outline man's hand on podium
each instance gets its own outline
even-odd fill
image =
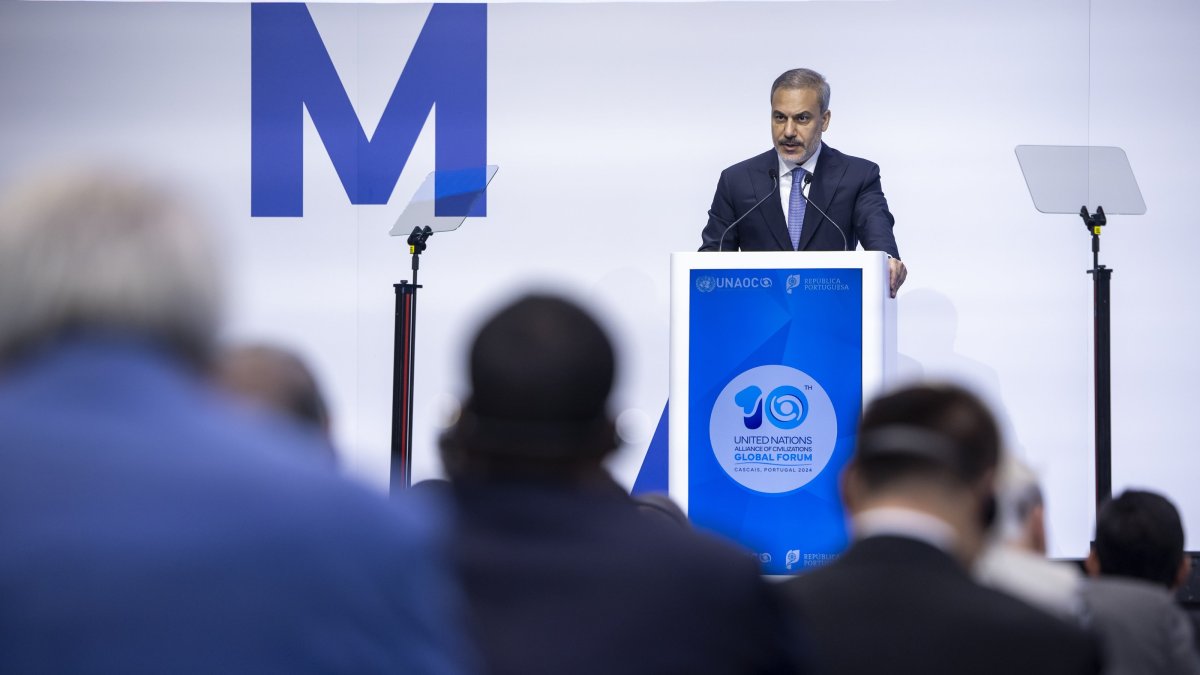
[[[888,262],[889,266],[890,286],[891,297],[895,298],[899,288],[904,282],[907,275],[907,271],[906,267],[902,261],[896,258],[889,257]]]

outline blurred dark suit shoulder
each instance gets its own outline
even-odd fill
[[[908,538],[881,536],[858,541],[835,562],[783,584],[785,600],[809,627],[818,672],[833,674],[887,673],[895,675],[942,673],[1057,675],[1099,672],[1099,649],[1093,637],[1012,597],[977,585],[951,556],[928,544]]]
[[[787,634],[774,595],[759,575],[754,559],[720,542],[666,521],[639,513],[632,500],[612,482],[585,487],[526,484],[455,485],[459,523],[456,550],[468,597],[473,626],[493,675],[573,674],[684,675],[797,672],[785,640]]]

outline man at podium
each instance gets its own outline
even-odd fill
[[[776,79],[771,90],[771,125],[774,148],[723,170],[702,236],[701,251],[853,250],[860,242],[865,250],[885,251],[889,256],[890,289],[893,297],[907,275],[893,233],[894,220],[882,191],[878,164],[844,154],[822,143],[821,136],[830,123],[830,85],[820,73],[802,67],[785,72]]]

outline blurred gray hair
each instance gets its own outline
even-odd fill
[[[831,94],[830,86],[822,74],[807,68],[797,68],[785,72],[775,79],[770,92],[772,99],[776,90],[781,88],[796,89],[808,89],[816,91],[819,97],[820,110],[822,114],[829,109]]]
[[[118,171],[96,169],[51,175],[17,187],[0,199],[0,361],[9,360],[23,350],[72,331],[97,330],[153,338],[191,361],[205,359],[211,354],[221,311],[221,279],[216,246],[205,223],[170,192],[140,176]]]
[[[1044,506],[1043,495],[1036,475],[1031,468],[1007,452],[1000,460],[995,483],[997,506],[997,520],[995,534],[1001,541],[1009,543],[1020,543],[1027,535],[1026,522],[1033,509],[1039,506]]]

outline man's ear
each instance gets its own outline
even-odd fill
[[[843,471],[841,477],[841,489],[843,502],[848,513],[852,514],[857,512],[861,503],[862,491],[861,479],[857,470],[855,462],[850,462]]]
[[[1090,550],[1087,558],[1085,559],[1084,564],[1085,569],[1088,575],[1092,577],[1097,577],[1101,576],[1101,570],[1099,561],[1094,546]]]
[[[1185,551],[1182,558],[1172,590],[1177,589],[1185,585],[1191,573],[1192,565],[1191,556]]]
[[[1034,550],[1044,556],[1047,554],[1047,548],[1045,526],[1044,505],[1038,504],[1031,508],[1024,524],[1024,528],[1027,535],[1028,545]]]
[[[994,527],[998,514],[998,507],[995,482],[995,470],[988,470],[978,480],[972,490],[974,498],[978,505],[978,523],[982,532],[986,533]]]

